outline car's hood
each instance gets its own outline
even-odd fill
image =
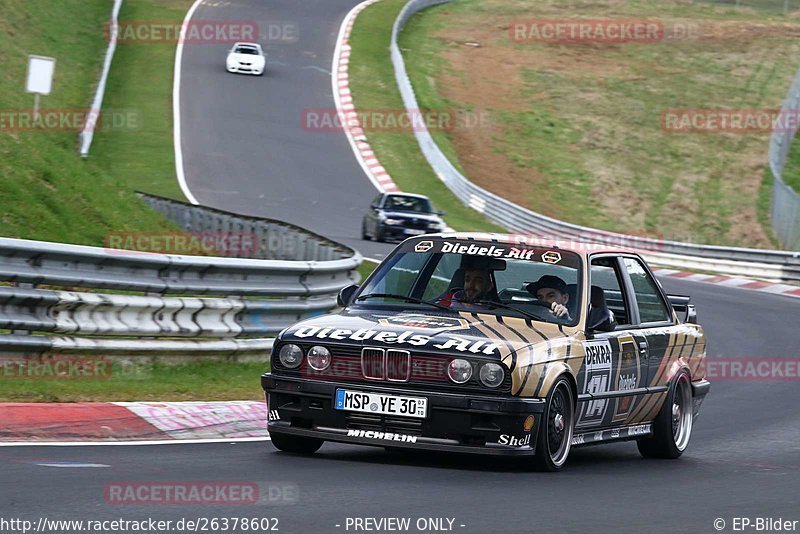
[[[255,64],[260,63],[265,61],[264,57],[262,56],[247,54],[230,53],[227,58],[240,62],[251,63]]]
[[[430,222],[438,222],[442,220],[437,214],[402,211],[383,210],[385,217],[399,219],[417,219]]]
[[[547,344],[550,339],[564,341],[567,337],[555,324],[537,323],[534,330],[521,319],[505,318],[502,324],[495,315],[463,313],[433,312],[374,310],[350,310],[309,319],[296,324],[281,333],[280,340],[308,343],[333,344],[397,348],[430,354],[472,356],[512,361],[512,354],[526,347],[538,344]]]

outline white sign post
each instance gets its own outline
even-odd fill
[[[27,93],[35,93],[34,114],[34,119],[38,118],[39,100],[40,95],[49,95],[52,88],[52,83],[56,62],[55,58],[34,55],[30,55],[29,58],[26,88]]]

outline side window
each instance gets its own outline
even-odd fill
[[[383,197],[383,195],[379,195],[373,199],[372,204],[374,206],[380,206],[381,201]]]
[[[459,254],[446,253],[442,256],[435,269],[422,296],[423,300],[435,300],[446,292],[456,271],[460,267],[461,257]]]
[[[631,316],[627,307],[622,289],[621,279],[616,258],[611,257],[597,258],[591,261],[591,289],[590,300],[597,300],[599,290],[601,290],[607,306],[614,314],[616,320],[618,325],[629,325]]]
[[[624,264],[633,285],[641,322],[646,323],[670,321],[672,318],[659,290],[657,283],[645,269],[639,260],[632,258],[624,258]]]

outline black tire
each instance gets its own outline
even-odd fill
[[[560,470],[565,463],[570,452],[575,420],[575,398],[570,382],[563,376],[558,379],[548,395],[537,436],[536,451],[533,461],[534,468],[539,471],[551,472]]]
[[[366,225],[366,221],[362,221],[362,239],[365,240],[371,240],[371,239],[367,232]]]
[[[375,241],[380,242],[385,242],[385,237],[383,232],[379,225],[376,228],[376,232],[374,237]]]
[[[693,423],[693,404],[690,377],[686,371],[682,370],[676,376],[671,385],[667,396],[653,424],[653,436],[637,440],[637,445],[641,455],[646,458],[676,459],[681,456],[688,444],[691,434]]]
[[[278,449],[285,452],[304,454],[313,454],[323,445],[324,441],[320,439],[270,432],[270,437],[273,445]]]

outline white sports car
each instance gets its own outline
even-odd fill
[[[256,43],[236,42],[227,55],[226,64],[226,68],[228,72],[237,73],[247,73],[262,76],[265,69],[266,57],[260,45]]]

